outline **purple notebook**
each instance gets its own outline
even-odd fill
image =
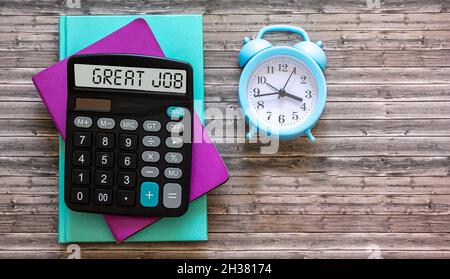
[[[228,171],[216,148],[205,131],[199,118],[194,116],[194,142],[193,146],[190,199],[191,201],[205,194],[216,187],[224,183],[228,178]],[[136,19],[130,23],[77,53],[77,54],[108,53],[138,54],[164,57],[165,56],[146,21],[142,19]],[[65,136],[67,89],[67,59],[64,59],[33,76],[33,81],[64,140]],[[109,215],[104,215],[105,219],[108,225],[117,241],[122,241],[160,219],[152,217],[140,217]]]

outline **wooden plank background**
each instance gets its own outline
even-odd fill
[[[206,107],[232,111],[237,109],[237,86],[240,70],[237,66],[237,55],[243,36],[253,36],[263,25],[281,23],[293,24],[306,28],[313,40],[324,40],[329,61],[326,76],[328,82],[329,98],[322,120],[314,130],[318,142],[312,145],[303,138],[281,143],[279,154],[260,156],[259,146],[239,143],[217,145],[232,174],[229,182],[211,193],[208,198],[210,241],[186,243],[81,244],[81,256],[85,258],[116,257],[137,258],[246,257],[307,258],[332,257],[368,258],[377,247],[382,258],[450,258],[450,52],[450,0],[411,1],[383,0],[380,8],[368,8],[366,0],[332,0],[328,1],[300,0],[193,1],[81,0],[81,8],[67,8],[66,1],[48,0],[1,0],[0,8],[0,258],[16,257],[67,258],[66,246],[57,244],[57,215],[58,203],[57,180],[57,132],[31,81],[31,75],[57,61],[58,37],[57,16],[61,14],[99,14],[196,13],[204,15],[205,76]],[[284,34],[273,34],[268,39],[278,44],[291,44],[295,37]],[[227,119],[226,126],[235,125],[235,119]]]

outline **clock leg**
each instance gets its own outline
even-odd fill
[[[308,129],[305,133],[305,134],[311,142],[315,142],[315,138],[312,134],[310,129]]]
[[[257,128],[253,126],[251,126],[249,127],[249,131],[246,135],[246,138],[249,139],[250,139],[256,134],[257,130]]]

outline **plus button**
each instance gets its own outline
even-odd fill
[[[143,207],[155,207],[158,205],[159,201],[159,186],[157,183],[153,182],[145,182],[141,184],[140,198],[140,202]]]

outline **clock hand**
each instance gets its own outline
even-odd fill
[[[289,93],[288,93],[283,89],[278,89],[276,88],[272,85],[266,82],[267,85],[275,90],[279,91],[278,92],[278,98],[282,97],[283,96],[287,96],[291,98],[299,101],[301,102],[304,100],[300,97],[298,97]],[[292,71],[291,75],[292,77],[292,73],[293,73]]]
[[[271,93],[263,94],[254,95],[254,97],[260,97],[272,95],[279,95],[279,92],[275,92]]]
[[[282,94],[282,96],[287,96],[295,100],[302,102],[303,100],[302,98],[286,92],[285,90]]]
[[[283,91],[285,89],[293,74],[296,68],[294,68],[287,80],[283,88],[282,87]]]
[[[266,86],[267,85],[273,89],[279,92],[280,92],[280,89],[275,88],[274,86],[266,82]]]

